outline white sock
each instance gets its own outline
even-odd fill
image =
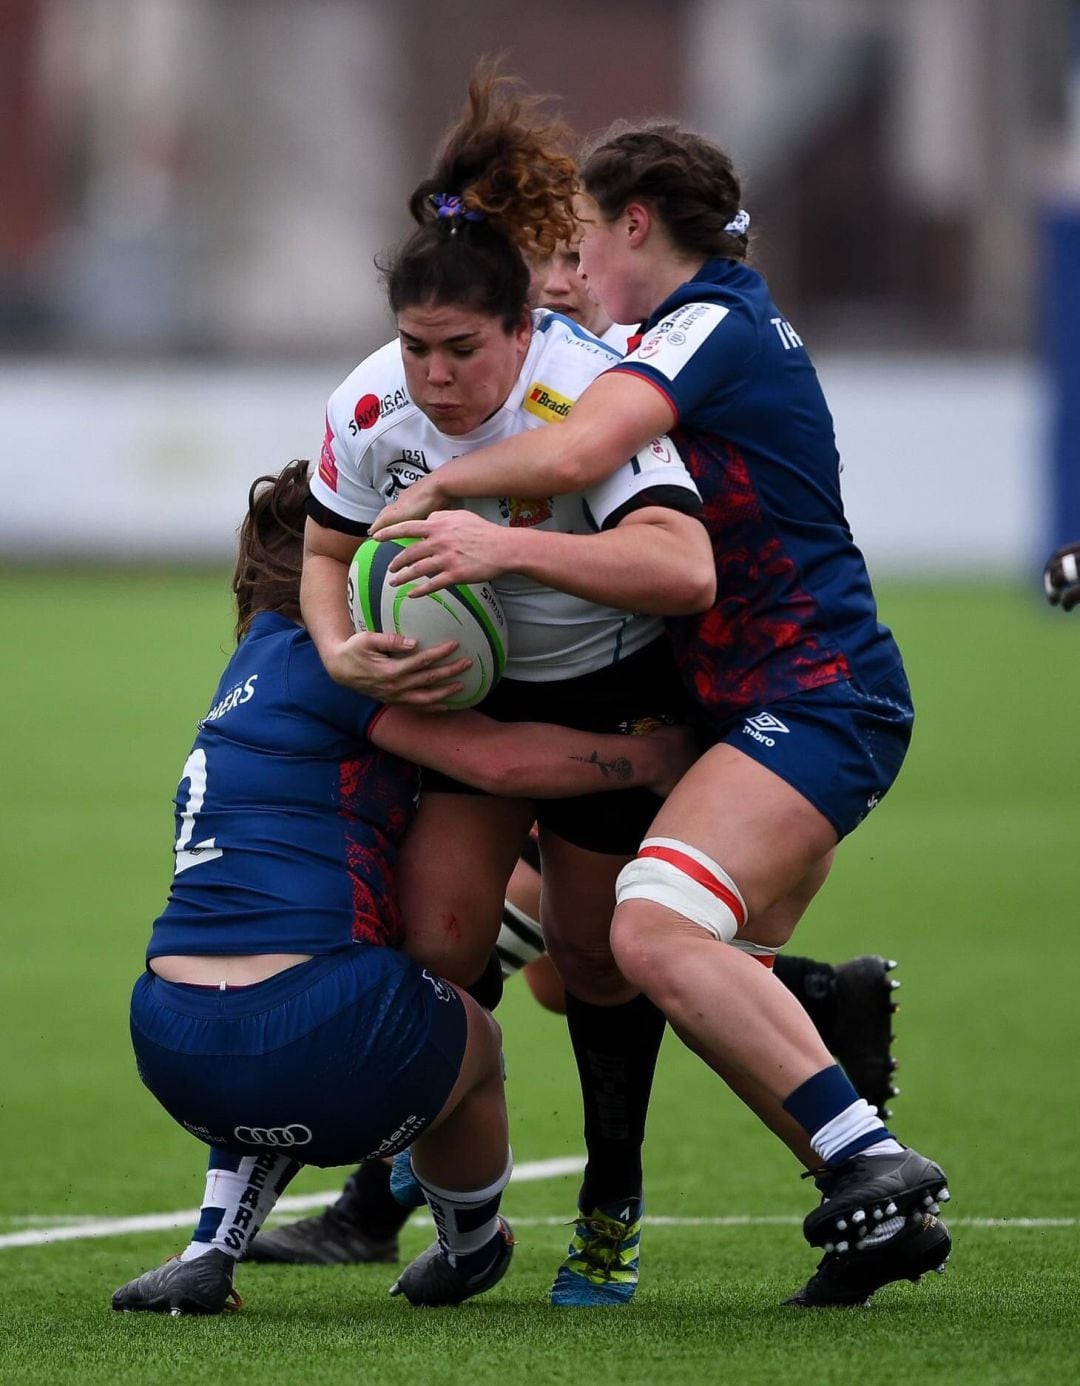
[[[183,1261],[193,1260],[213,1249],[223,1251],[235,1259],[240,1259],[284,1189],[301,1167],[299,1163],[285,1155],[270,1151],[244,1156],[233,1156],[214,1150],[211,1157],[199,1222],[192,1240],[179,1258]]]

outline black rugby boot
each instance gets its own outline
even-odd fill
[[[454,1305],[490,1289],[502,1279],[509,1267],[515,1243],[510,1226],[501,1216],[496,1237],[498,1244],[494,1259],[484,1271],[470,1278],[449,1261],[441,1245],[437,1241],[408,1265],[389,1291],[392,1296],[404,1295],[412,1305],[419,1307],[434,1307]]]
[[[818,1173],[816,1180],[823,1202],[804,1219],[804,1234],[809,1244],[840,1254],[848,1252],[869,1235],[876,1241],[890,1219],[911,1218],[914,1222],[927,1212],[937,1214],[939,1203],[950,1200],[946,1177],[939,1165],[907,1147],[896,1154],[855,1154],[836,1168]]]
[[[193,1260],[185,1262],[176,1257],[147,1272],[120,1288],[113,1294],[111,1303],[113,1310],[167,1313],[172,1316],[191,1315],[217,1315],[226,1310],[239,1310],[243,1302],[232,1285],[236,1260],[227,1253],[214,1249]]]
[[[786,1305],[804,1308],[862,1307],[868,1305],[873,1294],[887,1284],[903,1280],[917,1283],[926,1272],[943,1273],[951,1250],[951,1237],[944,1221],[929,1214],[922,1214],[906,1221],[899,1232],[878,1245],[858,1244],[855,1250],[847,1254],[826,1253],[814,1274],[804,1286],[782,1302]]]

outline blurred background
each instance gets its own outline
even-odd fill
[[[620,0],[558,0],[531,8],[484,0],[304,0],[1,0],[0,42],[0,558],[225,559],[251,476],[318,448],[325,397],[362,356],[392,335],[373,260],[407,230],[406,199],[461,101],[466,75],[479,53],[506,50],[507,68],[562,99],[562,111],[583,135],[619,118],[670,112],[727,146],[743,172],[757,263],[815,357],[836,419],[852,523],[875,572],[1038,572],[1048,548],[1080,533],[1080,462],[1071,451],[1070,399],[1080,400],[1080,355],[1070,344],[1080,308],[1080,7],[1072,0]]]
[[[228,571],[251,477],[320,448],[325,400],[360,358],[393,335],[373,262],[408,230],[406,200],[459,106],[476,56],[499,51],[585,135],[617,118],[672,113],[728,146],[743,172],[756,262],[814,357],[836,420],[848,512],[911,675],[919,711],[914,748],[895,791],[851,841],[793,948],[832,961],[871,951],[902,960],[899,1133],[944,1162],[956,1195],[958,1253],[940,1298],[959,1318],[904,1312],[907,1287],[873,1324],[820,1325],[821,1373],[806,1369],[807,1325],[789,1352],[760,1307],[799,1282],[795,1224],[808,1200],[786,1157],[671,1038],[650,1116],[649,1205],[660,1215],[750,1215],[771,1224],[717,1235],[708,1226],[650,1230],[649,1279],[631,1355],[593,1354],[624,1381],[713,1378],[717,1313],[746,1346],[730,1376],[864,1381],[902,1346],[914,1365],[899,1380],[1024,1382],[1068,1380],[1080,1220],[1075,1104],[1080,936],[1075,926],[1080,815],[1080,612],[1050,611],[1040,589],[1046,553],[1080,533],[1080,5],[1054,0],[454,0],[0,0],[0,941],[0,1168],[0,1261],[11,1256],[0,1350],[15,1353],[12,1380],[58,1380],[25,1356],[36,1341],[78,1381],[144,1380],[156,1338],[102,1330],[110,1289],[175,1248],[176,1232],[84,1243],[85,1221],[189,1207],[200,1189],[202,1152],[140,1088],[127,1037],[127,996],[173,866],[170,792],[232,640]],[[299,1364],[276,1369],[287,1380],[357,1375],[357,1333],[394,1354],[386,1374],[364,1356],[365,1380],[444,1382],[425,1324],[415,1328],[418,1358],[377,1304],[390,1305],[381,1279],[356,1314],[354,1280],[245,1288],[278,1304]],[[559,1025],[515,986],[504,1005],[517,1156],[523,1163],[581,1152],[573,1065]],[[459,1352],[512,1354],[577,1367],[558,1331],[533,1314],[460,1333]],[[237,1351],[268,1326],[255,1312],[250,1339],[203,1334],[154,1358],[155,1380],[235,1380]],[[515,1293],[541,1305],[565,1230],[531,1231]],[[574,1197],[566,1179],[513,1189],[508,1211],[563,1221]],[[683,1301],[687,1261],[707,1267],[707,1299]],[[56,1227],[72,1245],[26,1246],[27,1233]],[[311,1169],[295,1186],[310,1197],[336,1180]],[[671,1344],[705,1343],[690,1368]]]

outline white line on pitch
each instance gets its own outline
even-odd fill
[[[47,1244],[63,1241],[98,1238],[192,1226],[198,1221],[199,1209],[185,1209],[166,1213],[106,1219],[64,1219],[62,1225],[27,1230],[0,1236],[0,1249]],[[512,1182],[530,1182],[581,1173],[583,1165],[582,1157],[559,1157],[551,1159],[524,1163],[515,1167]],[[301,1212],[315,1208],[320,1208],[335,1200],[340,1189],[307,1195],[283,1196],[275,1206],[275,1213]]]
[[[0,1249],[48,1244],[64,1241],[99,1238],[193,1226],[200,1214],[196,1208],[166,1213],[107,1219],[67,1219],[63,1225],[37,1228],[0,1236]],[[649,1226],[730,1228],[756,1226],[799,1226],[803,1219],[796,1215],[740,1215],[688,1217],[648,1215]],[[1071,1229],[1080,1226],[1080,1218],[997,1218],[959,1217],[948,1219],[953,1228],[1004,1228]],[[530,1182],[581,1173],[581,1157],[560,1157],[552,1159],[525,1163],[515,1167],[513,1182]],[[275,1206],[275,1214],[300,1212],[322,1207],[337,1198],[338,1190],[306,1195],[284,1196]],[[556,1227],[568,1225],[565,1217],[514,1217],[513,1221],[516,1227]],[[426,1211],[414,1214],[414,1220],[427,1221]]]
[[[804,1220],[801,1215],[734,1215],[707,1217],[678,1217],[647,1214],[644,1220],[648,1226],[687,1227],[712,1227],[729,1228],[759,1226],[800,1226]],[[1080,1218],[1001,1218],[951,1217],[947,1220],[950,1228],[1011,1228],[1066,1229],[1080,1227]],[[567,1226],[569,1219],[556,1217],[534,1218],[512,1216],[513,1227]]]

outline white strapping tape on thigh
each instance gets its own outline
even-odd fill
[[[775,958],[782,952],[782,946],[770,946],[759,944],[749,940],[735,938],[728,941],[731,946],[752,956],[767,958]]]
[[[657,837],[644,840],[637,857],[620,872],[616,884],[616,898],[619,903],[632,899],[648,900],[665,907],[703,928],[721,942],[729,942],[747,920],[746,905],[735,883],[719,865],[699,849],[675,839]]]

